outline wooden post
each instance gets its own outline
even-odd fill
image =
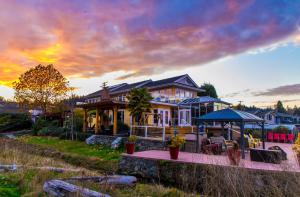
[[[83,132],[86,132],[87,130],[87,109],[84,109],[83,120]]]
[[[97,106],[96,111],[96,117],[95,130],[95,134],[98,134],[99,132],[99,109]]]
[[[117,125],[117,116],[118,110],[117,106],[114,106],[113,109],[113,135],[116,135],[117,133],[117,128],[118,130]]]

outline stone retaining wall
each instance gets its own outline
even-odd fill
[[[120,173],[128,175],[133,175],[143,179],[158,183],[163,183],[187,191],[196,191],[209,196],[246,196],[256,196],[259,194],[262,196],[268,196],[272,195],[272,192],[281,192],[288,185],[289,189],[300,191],[299,186],[300,182],[299,178],[299,173],[285,172],[276,172],[270,171],[252,170],[243,168],[227,166],[222,166],[203,164],[199,164],[185,163],[174,161],[156,160],[152,159],[140,158],[124,154],[119,164],[119,169]]]
[[[136,149],[137,151],[154,150],[164,150],[165,148],[165,144],[163,141],[159,140],[151,139],[139,138],[136,143]],[[92,136],[87,139],[86,138],[86,143],[89,144],[98,144],[102,145],[111,146],[112,142],[117,138],[117,136],[99,135],[92,135]],[[122,137],[122,140],[124,144],[127,140],[127,137]]]

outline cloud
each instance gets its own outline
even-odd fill
[[[0,0],[0,29],[1,33],[0,48],[0,84],[7,85],[27,69],[40,63],[45,64],[53,63],[65,76],[93,77],[120,70],[135,74],[130,74],[119,79],[140,75],[146,75],[163,72],[167,70],[174,70],[202,64],[218,59],[275,43],[297,33],[300,19],[300,3],[296,1],[273,1],[247,0],[239,2],[233,0],[221,1],[204,1],[200,0],[190,1],[173,0],[169,1],[65,1],[58,0],[46,1],[29,0],[23,1],[10,1]]]
[[[232,98],[242,95],[244,95],[250,92],[252,90],[248,89],[245,89],[245,90],[234,92],[221,96],[221,98]]]
[[[300,84],[292,84],[294,85],[289,85],[281,86],[265,90],[266,91],[253,92],[253,95],[256,96],[285,96],[296,95],[300,95]]]

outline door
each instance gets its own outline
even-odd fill
[[[169,126],[170,116],[170,110],[168,109],[157,109],[158,115],[159,115],[158,122],[158,126]]]
[[[190,109],[182,109],[180,110],[179,111],[178,115],[179,117],[178,116],[179,121],[179,126],[190,126],[191,124],[191,113]]]

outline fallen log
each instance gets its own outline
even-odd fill
[[[79,195],[85,197],[110,197],[110,195],[100,193],[86,188],[82,188],[78,186],[71,184],[61,180],[51,180],[44,183],[43,189],[48,195],[56,197],[63,197],[73,195]]]
[[[66,172],[64,171],[71,172],[79,172],[81,171],[77,169],[61,168],[54,167],[48,166],[43,167],[29,166],[25,166],[13,164],[11,165],[1,165],[0,163],[0,171],[17,171],[18,169],[26,167],[27,168],[34,169],[47,170],[56,172],[61,173]]]
[[[90,181],[97,182],[101,184],[118,185],[134,186],[137,182],[137,178],[133,176],[115,175],[111,175],[113,176],[103,176],[85,177],[74,177],[66,179],[64,180],[69,180],[86,181]]]
[[[17,171],[17,170],[19,166],[15,164],[9,165],[1,165],[0,163],[0,171]]]

